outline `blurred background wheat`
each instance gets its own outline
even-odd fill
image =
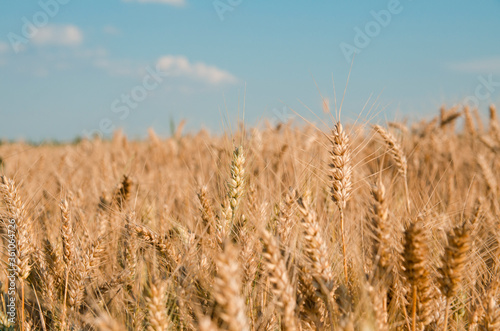
[[[490,123],[482,123],[476,109],[442,108],[440,115],[427,122],[378,125],[335,122],[326,132],[312,125],[295,126],[290,123],[264,128],[247,128],[243,125],[231,135],[213,136],[204,131],[162,139],[151,130],[146,141],[130,141],[118,130],[110,140],[93,139],[71,144],[34,146],[23,143],[5,143],[0,146],[2,161],[0,188],[2,203],[0,209],[4,270],[8,270],[8,224],[14,218],[17,227],[16,326],[29,330],[438,330],[500,330],[500,309],[498,305],[500,218],[497,173],[499,166],[500,132],[494,105],[490,107]],[[8,320],[8,271],[0,273],[1,291],[0,324],[6,329],[15,327]]]

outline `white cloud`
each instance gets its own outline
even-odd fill
[[[81,44],[83,40],[83,34],[79,28],[73,25],[47,25],[47,26],[40,28],[33,38],[33,42],[38,45],[56,45],[73,46]]]
[[[492,57],[488,58],[476,59],[468,61],[450,63],[446,66],[451,70],[459,72],[479,74],[500,74],[500,57]]]
[[[8,52],[9,48],[9,45],[7,43],[3,42],[0,41],[0,54],[4,54]]]
[[[129,2],[148,3],[157,3],[170,5],[175,6],[179,6],[177,7],[183,6],[187,3],[186,2],[185,0],[125,0],[123,1]]]
[[[168,73],[173,76],[182,77],[186,77],[212,84],[234,83],[237,82],[237,78],[230,73],[214,66],[210,66],[200,62],[192,63],[184,56],[178,56],[168,55],[160,58],[157,63],[157,68]]]

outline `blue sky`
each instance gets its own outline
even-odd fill
[[[500,103],[500,1],[340,1],[334,1],[166,0],[110,0],[104,1],[42,0],[38,1],[1,1],[0,9],[0,138],[37,140],[50,139],[70,139],[92,131],[107,134],[113,128],[122,127],[130,137],[144,137],[151,126],[161,135],[169,135],[170,119],[187,121],[187,129],[193,131],[204,127],[213,132],[222,132],[226,117],[234,124],[245,105],[245,120],[250,126],[267,117],[274,123],[287,119],[294,112],[282,110],[287,107],[316,122],[321,121],[309,112],[308,107],[320,118],[325,118],[320,92],[334,108],[333,79],[340,100],[351,65],[349,50],[357,49],[342,113],[343,120],[355,119],[368,99],[379,119],[417,119],[434,115],[441,104],[467,103],[478,106],[484,114],[490,102]]]

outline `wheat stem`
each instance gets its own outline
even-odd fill
[[[444,320],[443,331],[446,331],[447,329],[449,314],[450,307],[448,306],[450,305],[449,300],[451,298],[447,297],[446,298],[445,316]]]
[[[346,251],[346,242],[345,238],[344,221],[344,213],[342,208],[340,211],[341,235],[342,244],[343,258],[343,262],[345,281],[347,287],[349,283],[348,278],[347,258],[345,257],[347,256]]]

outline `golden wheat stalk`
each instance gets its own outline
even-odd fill
[[[331,266],[329,262],[327,248],[322,236],[320,228],[313,211],[308,206],[304,199],[300,198],[297,201],[298,209],[302,216],[301,221],[304,235],[306,256],[310,264],[313,279],[313,283],[324,302],[328,310],[331,325],[333,328],[333,320],[335,312],[337,309],[336,304],[333,299],[336,286]]]
[[[174,270],[178,263],[178,257],[174,246],[171,241],[164,236],[157,233],[144,226],[137,224],[130,223],[128,228],[135,236],[156,249],[166,260],[166,265],[168,270],[170,271]],[[133,276],[130,274],[130,270],[128,270],[129,276]]]
[[[119,323],[112,317],[108,314],[103,314],[99,316],[93,321],[93,323],[97,329],[97,330],[102,331],[122,331],[126,328],[125,327]]]
[[[419,220],[412,223],[405,232],[404,257],[404,264],[406,276],[411,287],[412,303],[412,330],[415,331],[417,327],[417,303],[420,306],[418,320],[419,323],[423,326],[429,325],[433,320],[432,312],[433,304],[433,290],[430,276],[427,264],[428,262],[428,256],[427,237],[424,228],[423,221]]]
[[[15,234],[16,240],[15,240],[17,260],[16,263],[18,270],[20,280],[26,280],[31,272],[32,266],[30,260],[34,250],[32,234],[33,222],[28,216],[25,204],[22,201],[16,185],[14,181],[4,176],[0,176],[0,192],[6,204],[9,221],[14,219]]]
[[[500,129],[500,125],[498,119],[497,113],[495,105],[491,104],[489,108],[490,122],[490,128],[489,126],[490,134],[498,138],[499,133]]]
[[[385,187],[380,179],[377,185],[372,185],[371,192],[374,202],[372,210],[372,222],[375,238],[373,252],[377,263],[377,267],[383,271],[388,269],[391,263],[391,232],[390,225],[388,221],[388,213],[389,215],[385,194]]]
[[[68,200],[62,200],[59,205],[61,211],[61,215],[62,223],[61,233],[63,248],[63,259],[68,269],[69,268],[74,257],[75,253],[74,254],[75,247],[73,235],[69,205]]]
[[[137,255],[137,242],[135,234],[132,225],[132,220],[135,220],[135,214],[127,214],[126,219],[125,229],[124,256],[124,268],[128,273],[130,277],[129,282],[133,281],[136,272],[138,256]]]
[[[16,263],[9,263],[10,269],[17,268],[17,276],[20,282],[21,298],[21,329],[25,329],[25,303],[24,282],[30,275],[32,268],[31,261],[34,250],[33,239],[31,233],[33,224],[27,213],[26,208],[19,195],[17,187],[14,181],[2,175],[0,178],[0,191],[6,204],[8,213],[9,220],[8,224],[13,228],[15,238],[14,245]],[[14,225],[10,222],[14,220]]]
[[[92,280],[94,272],[98,268],[100,259],[104,253],[103,242],[103,238],[98,238],[81,257],[77,255],[73,260],[69,273],[68,284],[68,302],[71,308],[77,311],[80,307],[85,297],[85,289],[88,283]]]
[[[332,134],[330,138],[332,145],[330,152],[330,171],[331,195],[332,200],[337,204],[340,212],[340,227],[342,243],[342,247],[344,266],[344,272],[346,285],[348,285],[347,257],[346,246],[345,233],[344,214],[347,202],[351,196],[352,188],[352,175],[351,154],[349,138],[341,123],[337,122],[332,131]]]
[[[217,268],[217,275],[214,281],[214,291],[213,295],[219,307],[218,311],[218,315],[229,331],[249,331],[250,329],[246,314],[245,300],[241,296],[240,279],[236,248],[227,244],[224,248],[223,252],[217,256],[216,262]]]
[[[215,214],[213,210],[212,205],[209,199],[208,194],[208,190],[206,186],[202,186],[199,190],[197,194],[199,200],[201,205],[201,210],[200,208],[202,219],[204,225],[209,227],[209,229],[215,225]]]
[[[468,134],[474,136],[477,134],[476,129],[473,118],[472,114],[471,114],[469,106],[465,106],[464,109],[465,124],[465,128]]]
[[[496,177],[493,172],[488,162],[484,156],[485,155],[478,155],[477,158],[477,162],[479,165],[483,176],[489,190],[491,192],[496,195],[498,191],[498,183]]]
[[[386,286],[381,286],[377,288],[370,285],[368,288],[368,293],[371,300],[372,305],[375,317],[376,330],[380,331],[389,330],[388,322],[387,301],[387,291],[383,288]]]
[[[219,329],[215,323],[207,316],[202,316],[204,317],[199,318],[198,327],[199,330],[202,331],[218,331]]]
[[[395,137],[389,132],[379,125],[374,125],[373,127],[377,133],[381,136],[385,143],[389,151],[389,153],[396,163],[399,173],[402,177],[404,182],[405,191],[407,203],[407,210],[410,211],[410,202],[408,189],[407,176],[407,172],[408,166],[406,157],[401,146],[397,141]]]
[[[278,213],[277,222],[277,232],[279,240],[280,247],[284,248],[288,246],[291,234],[294,228],[293,215],[294,217],[294,206],[295,208],[293,193],[291,189],[291,191],[286,193],[283,200],[280,205]]]
[[[229,202],[232,212],[231,217],[231,221],[234,222],[235,215],[240,204],[241,198],[243,196],[245,187],[245,158],[242,145],[234,149],[230,170],[230,178],[228,184],[228,192]]]
[[[124,174],[122,181],[115,191],[113,198],[113,201],[116,205],[120,211],[124,209],[125,205],[129,198],[131,193],[132,182],[128,176]]]
[[[282,329],[285,330],[292,331],[297,330],[296,318],[294,313],[296,304],[292,286],[288,276],[284,260],[280,253],[278,245],[274,237],[266,230],[262,228],[261,233],[263,241],[263,255],[269,275],[273,293],[277,299],[277,304],[282,310]]]
[[[155,282],[151,282],[148,290],[148,294],[146,300],[148,325],[147,330],[150,331],[167,331],[170,323],[169,322],[167,314],[166,305],[167,300],[166,283],[164,282]]]
[[[461,116],[461,112],[459,111],[457,106],[455,106],[448,110],[447,110],[443,107],[441,108],[440,119],[440,128],[442,129],[446,126],[451,125],[454,123],[457,118]]]
[[[454,228],[448,235],[448,245],[446,246],[444,255],[442,259],[443,266],[439,270],[441,278],[439,280],[442,292],[446,298],[445,322],[442,330],[447,330],[449,307],[449,302],[456,294],[462,282],[465,270],[465,268],[471,246],[470,237],[470,226],[465,222],[460,226]]]

